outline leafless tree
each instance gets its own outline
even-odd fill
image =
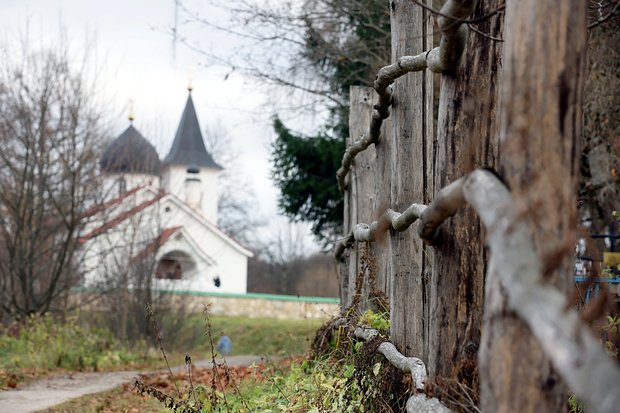
[[[181,1],[177,2],[177,15],[171,31],[175,41],[204,56],[207,64],[218,64],[230,69],[228,74],[237,73],[257,79],[262,85],[277,86],[269,89],[271,93],[285,92],[285,99],[278,99],[278,112],[288,109],[318,112],[328,107],[348,108],[348,86],[352,84],[370,85],[378,69],[389,61],[389,10],[383,6],[383,0],[305,0],[297,2],[284,2],[245,0],[235,0],[229,1],[211,0],[200,10],[189,8]],[[206,44],[195,37],[185,35],[186,28],[199,26],[207,33],[230,36],[237,45],[226,53],[216,49],[214,45]],[[223,14],[229,19],[220,19]]]
[[[233,147],[231,138],[224,126],[220,123],[207,126],[205,133],[205,141],[206,147],[217,163],[224,168],[219,176],[218,225],[227,233],[248,246],[255,246],[257,241],[253,236],[257,229],[265,225],[263,219],[255,214],[254,207],[256,200],[256,196],[248,179],[244,174],[240,161],[240,153]]]
[[[250,260],[248,272],[248,287],[251,292],[266,292],[280,294],[293,294],[298,277],[306,267],[304,260],[308,254],[307,247],[304,242],[303,229],[299,223],[284,222],[266,238],[266,242],[255,251],[255,257]],[[261,280],[264,285],[257,285],[257,280]]]
[[[150,202],[142,200],[138,201],[129,195],[117,210],[107,210],[102,208],[93,220],[96,228],[89,233],[95,236],[82,239],[87,259],[83,260],[91,267],[87,271],[92,271],[92,277],[88,277],[87,287],[88,297],[94,301],[96,308],[104,309],[101,315],[103,323],[111,327],[119,339],[140,339],[148,337],[151,328],[146,316],[146,305],[155,311],[159,310],[154,283],[158,263],[157,256],[165,236],[164,227],[159,210],[157,202],[148,208],[121,221],[120,217],[127,215],[134,209],[140,207],[139,202]],[[153,194],[153,199],[157,199],[157,194]]]
[[[308,257],[303,260],[301,270],[295,278],[294,294],[302,296],[331,297],[338,297],[339,293],[338,277],[336,270],[336,266],[332,256],[326,254],[318,253]]]
[[[77,259],[78,241],[83,223],[81,212],[92,202],[97,187],[96,166],[99,144],[105,134],[101,111],[98,107],[94,84],[87,79],[88,58],[74,59],[66,46],[62,42],[53,47],[36,50],[23,40],[18,48],[3,45],[0,69],[0,209],[0,307],[3,314],[10,317],[46,312],[57,308],[57,301],[80,277]]]

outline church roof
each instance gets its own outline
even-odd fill
[[[192,98],[190,93],[188,97],[171,149],[164,161],[165,164],[183,165],[188,166],[192,165],[217,169],[222,169],[222,167],[216,163],[206,149],[204,143]]]
[[[103,172],[108,173],[141,173],[155,175],[160,175],[160,159],[154,147],[131,125],[120,135],[120,136],[110,143],[104,152],[100,160],[100,165]]]
[[[149,199],[130,209],[123,212],[112,219],[93,229],[86,234],[80,237],[79,241],[82,243],[90,239],[100,235],[113,228],[128,219],[143,211],[145,209],[156,203],[167,195],[163,192],[158,192],[153,198]]]
[[[141,186],[124,194],[115,199],[103,204],[92,211],[91,215],[103,212],[102,220],[94,220],[96,226],[89,228],[87,232],[79,238],[79,242],[83,244],[109,231],[113,230],[129,219],[156,205],[165,205],[161,202],[171,202],[182,212],[172,223],[183,224],[177,226],[165,228],[160,235],[160,246],[165,244],[175,232],[186,228],[194,222],[200,227],[208,231],[242,254],[248,257],[254,256],[252,252],[226,233],[215,224],[207,220],[202,214],[198,213],[173,194],[159,191],[152,187]],[[126,207],[118,211],[107,211],[106,207],[119,204]],[[209,244],[197,244],[196,248],[207,255]],[[137,199],[142,201],[136,204],[132,201]],[[189,220],[190,216],[196,221]]]
[[[175,234],[183,226],[174,226],[176,227],[164,228],[159,235],[152,240],[145,248],[129,260],[132,262],[140,261],[146,258],[151,254],[157,252],[159,248],[163,245],[169,240],[171,236]]]

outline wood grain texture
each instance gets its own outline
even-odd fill
[[[345,195],[345,211],[347,211],[344,229],[347,234],[357,223],[370,221],[372,217],[375,194],[376,157],[374,145],[370,145],[367,149],[357,154],[354,160],[348,177],[349,181]],[[349,126],[350,136],[347,142],[348,146],[366,132],[372,115],[373,93],[372,88],[350,87],[350,109]],[[365,248],[365,244],[355,243],[348,253],[346,298],[344,307],[351,306],[355,293],[356,279],[360,271],[367,272],[367,264],[362,262],[363,255],[360,249]],[[368,287],[363,283],[361,291],[361,308],[367,307]],[[368,278],[366,273],[363,278]]]
[[[390,186],[391,178],[391,147],[392,121],[390,117],[384,120],[379,140],[373,147],[374,157],[372,161],[374,177],[374,192],[373,201],[371,206],[372,214],[371,219],[375,220],[389,208],[391,204],[391,190]],[[377,241],[370,244],[370,251],[374,261],[373,265],[375,273],[375,288],[389,300],[390,283],[391,279],[390,275],[391,253],[390,238],[388,234],[384,234]],[[371,306],[374,310],[389,311],[389,302],[384,303],[374,302]],[[379,98],[372,88],[366,88],[372,99],[373,106],[379,103]],[[384,306],[388,306],[385,308],[380,308]]]
[[[412,203],[428,203],[432,194],[432,144],[433,140],[432,121],[432,81],[428,72],[408,73],[394,84],[394,97],[392,113],[391,166],[391,205],[394,210],[403,211]],[[397,348],[405,355],[419,357],[425,360],[427,355],[426,343],[428,332],[427,290],[430,261],[430,253],[413,231],[397,232],[392,231],[390,236],[392,258],[390,287],[391,337]],[[414,55],[431,48],[432,40],[429,36],[432,32],[431,20],[426,11],[408,0],[392,0],[390,4],[392,39],[392,62],[404,55]]]
[[[373,207],[376,197],[375,193],[376,165],[376,158],[375,147],[372,143],[368,148],[357,155],[352,166],[352,172],[355,179],[355,189],[357,196],[355,200],[357,204],[357,222],[371,222],[373,214]],[[365,133],[371,121],[374,91],[370,88],[356,87],[350,87],[351,112],[356,114],[355,121],[350,124],[350,134],[353,139],[357,139]],[[369,308],[369,278],[376,275],[371,255],[363,253],[363,249],[371,248],[368,243],[357,243],[353,246],[357,249],[357,277],[361,275],[363,283],[361,290],[360,305],[359,309],[362,311]]]
[[[473,209],[468,207],[461,210],[442,226],[438,239],[434,244],[434,260],[430,300],[430,327],[428,368],[431,375],[448,377],[457,375],[470,376],[474,372],[459,372],[457,368],[479,348],[482,323],[482,310],[484,298],[484,281],[486,269],[486,255],[484,245],[484,235],[480,221]],[[475,169],[485,167],[496,168],[498,159],[498,127],[497,122],[499,82],[499,70],[501,63],[502,43],[470,32],[463,58],[457,71],[442,74],[437,130],[437,150],[434,181],[435,192]],[[478,29],[494,37],[501,37],[503,29],[503,15],[494,16],[478,25]],[[503,5],[503,0],[486,0],[478,2],[472,18],[483,16]]]
[[[525,0],[520,2],[507,2],[506,17],[504,67],[501,92],[500,138],[501,170],[512,191],[517,207],[528,219],[538,254],[546,268],[545,282],[565,290],[573,281],[572,248],[566,248],[574,240],[576,220],[576,196],[581,115],[582,74],[586,41],[586,3],[563,0]],[[566,390],[528,328],[510,312],[506,310],[506,297],[498,285],[496,272],[502,268],[495,268],[487,275],[486,306],[480,359],[482,411],[505,412],[560,412],[566,409]],[[552,255],[560,257],[553,262],[547,259]],[[556,254],[563,248],[567,249],[564,255]]]

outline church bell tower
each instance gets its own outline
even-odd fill
[[[213,223],[217,223],[218,189],[218,175],[223,168],[215,162],[206,149],[192,98],[192,88],[188,87],[189,92],[186,104],[170,151],[163,162],[162,175],[164,189],[183,200],[193,209]]]

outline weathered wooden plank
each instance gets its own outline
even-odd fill
[[[350,251],[344,251],[344,257],[338,258],[338,263],[340,295],[340,305],[342,309],[346,308],[350,304],[349,297],[349,289],[352,288],[349,284],[349,267],[350,263],[349,256]],[[351,197],[350,190],[351,186],[349,183],[343,194],[344,201],[343,214],[343,234],[348,234],[352,228],[350,208],[351,208]],[[347,139],[346,144],[350,144],[350,139]],[[346,179],[350,181],[350,174]]]
[[[413,202],[423,203],[429,200],[432,177],[427,175],[428,166],[432,159],[428,159],[428,145],[432,145],[432,124],[428,126],[428,94],[432,94],[432,89],[427,87],[427,75],[426,71],[407,74],[395,83],[392,116],[393,126],[391,146],[391,208],[402,211]],[[398,349],[405,355],[426,358],[426,307],[427,281],[424,276],[426,267],[430,264],[425,253],[425,247],[413,231],[391,232],[391,251],[392,255],[390,288],[391,336]],[[401,55],[414,55],[430,48],[431,43],[426,36],[432,32],[429,19],[425,10],[407,0],[391,0],[392,61],[396,61]]]
[[[487,232],[487,241],[490,252],[489,272],[493,277],[488,282],[498,281],[508,307],[525,322],[565,381],[569,384],[577,397],[585,403],[587,411],[612,413],[617,411],[620,400],[617,384],[620,380],[620,368],[610,360],[603,347],[576,310],[571,308],[569,298],[557,288],[543,281],[544,268],[535,248],[528,221],[528,216],[522,214],[505,184],[493,173],[484,169],[478,169],[452,183],[440,191],[433,202],[422,212],[417,233],[425,240],[432,241],[440,225],[466,204],[470,204],[478,214]],[[476,407],[458,404],[458,410],[479,411]],[[510,358],[521,354],[504,354],[507,367],[513,367]],[[517,387],[502,397],[519,399],[522,395],[514,396]],[[499,339],[518,341],[520,337],[506,336]],[[535,371],[539,365],[522,366]],[[496,300],[492,305],[498,304],[501,300]],[[497,375],[494,380],[503,378]],[[463,397],[461,386],[459,394]]]
[[[375,194],[375,178],[376,170],[374,166],[376,156],[373,144],[356,156],[349,174],[349,182],[345,197],[345,209],[347,213],[347,219],[345,225],[345,233],[349,232],[357,223],[370,221],[372,217]],[[373,89],[355,86],[350,88],[349,137],[348,141],[349,145],[366,133],[372,115]],[[367,254],[362,254],[362,249],[366,248],[365,244],[355,243],[349,252],[348,263],[348,287],[345,307],[350,306],[354,299],[357,278],[361,271],[367,272],[368,263]],[[368,287],[362,283],[361,294],[361,308],[367,307]],[[367,273],[362,276],[367,280]]]
[[[486,261],[483,231],[476,213],[468,207],[461,210],[442,226],[439,237],[435,243],[433,273],[431,280],[429,354],[427,365],[430,375],[459,378],[473,387],[477,381],[475,369],[476,355],[480,342]],[[502,43],[470,32],[462,62],[456,72],[442,73],[437,128],[437,151],[435,169],[435,186],[436,192],[474,169],[485,167],[496,168],[498,157],[497,124],[496,120],[499,85],[498,80],[502,48]],[[495,38],[501,37],[503,29],[503,15],[497,14],[477,25],[477,28]],[[471,16],[475,18],[486,15],[503,5],[503,0],[480,0]]]
[[[349,265],[348,252],[345,251],[342,258],[337,258],[340,295],[340,305],[343,309],[348,306],[349,284]],[[348,234],[351,228],[350,217],[350,202],[349,189],[346,189],[343,195],[344,199],[343,228],[343,234]]]
[[[357,198],[358,196],[356,174],[352,167],[352,169],[348,176],[349,182],[345,197],[345,208],[348,212],[347,223],[344,234],[346,234],[360,221],[357,212]],[[358,248],[355,246],[348,250],[348,256],[344,259],[348,259],[347,268],[348,273],[347,278],[347,284],[346,299],[342,308],[346,308],[351,305],[356,288],[355,281],[358,270],[357,261],[358,263]],[[350,106],[349,124],[350,128],[357,122],[359,114]],[[356,135],[350,134],[347,140],[347,145],[351,145],[356,138]]]
[[[561,288],[572,282],[574,269],[571,262],[576,222],[576,194],[580,147],[582,71],[586,41],[586,3],[566,0],[525,0],[506,3],[504,70],[502,75],[500,129],[500,164],[518,207],[529,220],[538,255],[542,257],[546,281]],[[565,412],[566,398],[565,387],[543,353],[540,346],[524,323],[505,309],[505,298],[497,283],[497,273],[501,268],[489,271],[485,299],[485,314],[480,361],[482,411],[505,412]]]
[[[370,145],[367,149],[361,152],[356,156],[352,169],[355,180],[358,222],[370,222],[372,219],[375,194],[376,158],[375,145]],[[371,121],[374,90],[368,88],[353,86],[350,90],[351,113],[355,113],[355,121],[350,124],[350,134],[352,138],[357,139],[367,132]],[[357,255],[357,277],[361,278],[362,284],[359,310],[366,310],[369,306],[370,278],[377,274],[371,254],[367,251],[370,246],[366,243],[356,243]]]
[[[376,173],[375,182],[375,197],[373,206],[374,218],[378,218],[385,210],[391,206],[391,190],[390,186],[391,178],[391,156],[392,118],[387,118],[384,122],[382,127],[381,138],[375,146],[376,159],[375,162]],[[377,289],[383,292],[388,300],[386,308],[381,310],[389,310],[389,296],[391,276],[390,265],[391,267],[391,244],[389,235],[385,234],[381,239],[371,245],[371,250],[375,259],[375,263],[377,274]],[[378,103],[378,95],[374,94],[373,104]]]

